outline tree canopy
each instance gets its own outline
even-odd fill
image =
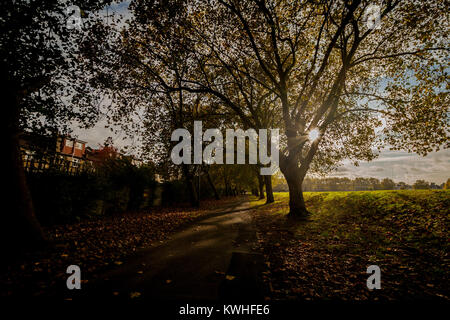
[[[233,113],[243,127],[277,126],[282,129],[280,168],[288,183],[291,195],[291,214],[302,215],[306,212],[300,186],[309,170],[324,172],[333,169],[345,158],[353,161],[372,160],[383,146],[415,152],[423,155],[438,150],[448,142],[448,35],[446,5],[441,1],[301,1],[228,0],[166,1],[133,1],[130,7],[132,18],[121,33],[116,48],[121,60],[110,61],[117,67],[113,76],[126,92],[125,101],[134,95],[146,108],[157,100],[156,107],[162,104],[158,97],[171,100],[184,94],[185,103],[192,106],[195,99],[202,99],[209,113]],[[136,104],[121,103],[117,114],[129,114]],[[379,17],[369,17],[374,5],[379,12]],[[155,118],[156,113],[147,113],[151,123]],[[309,138],[312,131],[317,133],[315,139]]]

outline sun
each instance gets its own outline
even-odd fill
[[[312,142],[316,140],[319,137],[320,133],[319,129],[315,128],[316,129],[313,129],[309,132],[308,136],[310,141]]]

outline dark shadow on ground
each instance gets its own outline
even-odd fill
[[[252,206],[244,201],[214,211],[209,215],[187,225],[185,229],[175,234],[158,246],[146,249],[131,258],[118,268],[106,274],[99,280],[92,283],[88,283],[76,299],[89,299],[94,296],[103,298],[145,300],[172,302],[183,301],[236,301],[261,300],[263,295],[259,277],[263,262],[262,256],[254,252],[252,248],[256,240],[256,232],[251,222],[251,218],[248,211],[261,206]]]

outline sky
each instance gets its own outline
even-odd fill
[[[416,154],[402,151],[396,151],[386,150],[382,151],[379,157],[370,162],[361,162],[359,166],[354,166],[351,162],[346,162],[334,172],[328,175],[332,177],[345,177],[352,178],[359,177],[390,178],[397,182],[402,181],[412,185],[416,180],[421,179],[440,184],[446,181],[450,176],[450,149],[430,153],[425,158]],[[102,120],[90,129],[84,129],[74,128],[74,135],[87,142],[89,146],[96,148],[104,142],[108,137],[112,137],[115,145],[120,148],[126,145],[138,145],[136,138],[128,137],[119,129],[117,133],[111,132],[111,129],[105,128],[106,122]],[[119,4],[113,5],[109,10],[126,15],[129,2],[129,0]]]
[[[335,172],[329,175],[335,177],[347,177],[351,178],[360,177],[390,178],[397,182],[402,181],[411,184],[420,179],[439,184],[446,182],[450,175],[450,149],[446,149],[431,153],[424,157],[418,155],[414,153],[410,153],[402,151],[398,151],[384,150],[377,159],[370,162],[363,162],[357,167],[349,163],[345,163]]]
[[[334,172],[328,175],[331,177],[345,177],[352,178],[359,177],[390,178],[397,182],[402,181],[412,185],[416,180],[421,179],[440,184],[446,181],[450,176],[450,149],[445,149],[437,152],[433,152],[424,157],[411,153],[400,151],[383,150],[378,158],[370,162],[361,162],[359,166],[354,166],[351,162],[346,162]],[[115,145],[120,148],[126,145],[138,145],[137,140],[127,137],[125,133],[119,130],[116,134],[109,129],[104,127],[106,123],[101,120],[97,125],[90,129],[84,129],[74,128],[74,134],[81,140],[86,141],[89,146],[96,148],[104,142],[108,137],[112,137]]]

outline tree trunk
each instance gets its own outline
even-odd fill
[[[290,209],[289,213],[289,217],[300,219],[306,219],[310,214],[306,208],[303,195],[302,184],[304,177],[302,173],[300,168],[298,168],[296,162],[291,158],[287,157],[285,161],[280,162],[280,168],[287,182],[289,189],[289,205]]]
[[[198,207],[199,205],[199,197],[196,191],[195,185],[192,174],[189,171],[189,167],[188,169],[187,165],[183,164],[183,174],[185,178],[186,186],[188,190],[190,202],[193,207]]]
[[[220,197],[218,193],[210,176],[209,171],[208,173],[207,171],[206,176],[208,183],[210,186],[214,194],[216,200],[220,200]]]
[[[265,177],[264,175],[264,180],[266,188],[266,194],[267,198],[266,203],[273,203],[274,201],[272,186],[272,184],[271,175],[266,175]]]
[[[263,176],[261,176],[258,172],[257,176],[258,174],[259,191],[259,199],[263,199],[265,198],[264,191],[264,181]]]
[[[9,98],[6,104],[8,116],[4,118],[8,119],[7,128],[6,147],[6,168],[3,169],[7,172],[4,182],[6,200],[7,202],[5,211],[3,217],[1,235],[2,247],[6,247],[4,251],[14,254],[30,249],[44,246],[47,240],[41,227],[35,215],[32,199],[27,183],[19,143],[18,129],[17,99],[6,94]]]
[[[289,216],[302,219],[307,217],[310,214],[306,208],[303,195],[302,186],[302,181],[299,179],[289,179],[286,177],[289,189],[289,208],[290,206]]]
[[[226,197],[230,195],[230,193],[229,184],[227,179],[225,175],[224,176],[224,192]]]

